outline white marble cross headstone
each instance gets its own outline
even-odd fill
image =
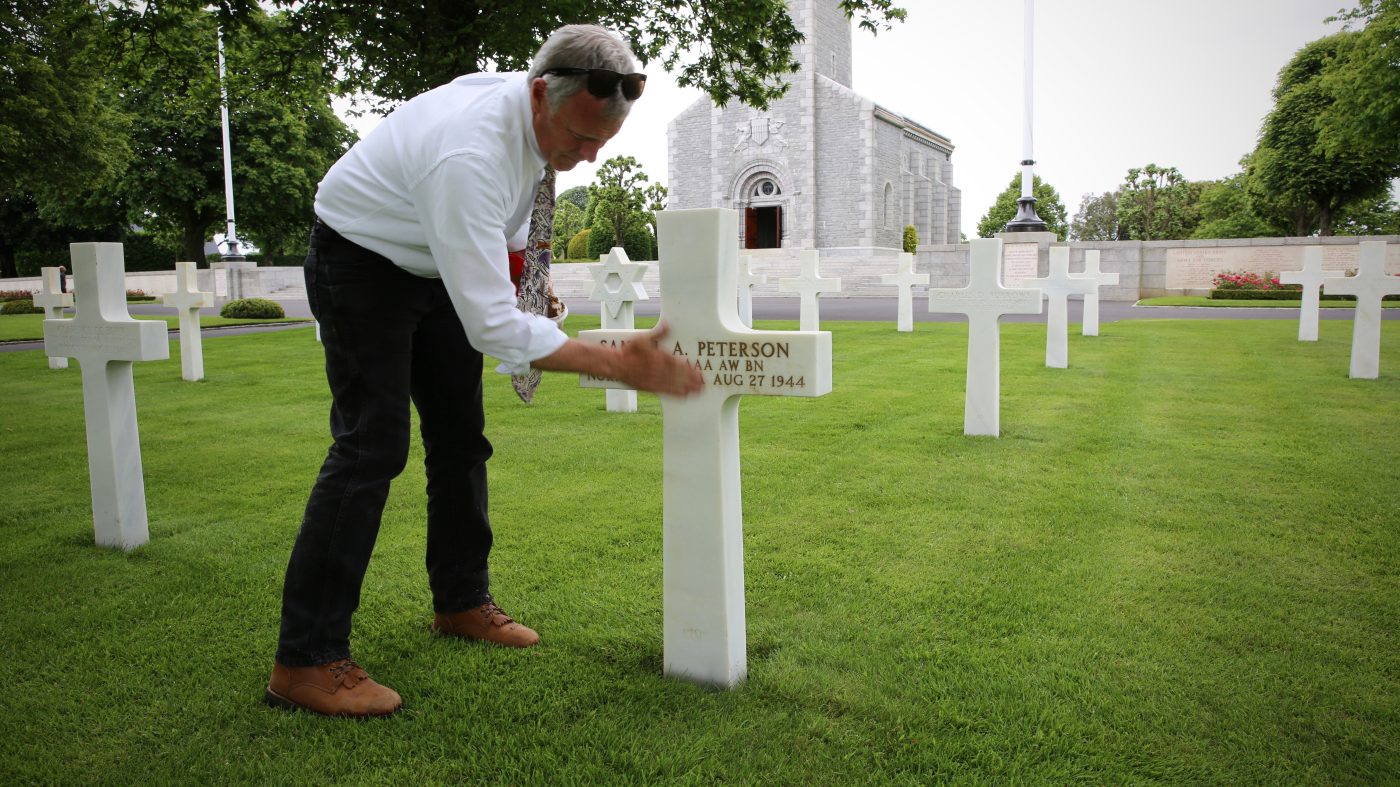
[[[897,332],[911,332],[913,328],[913,285],[927,285],[930,280],[929,274],[918,274],[914,272],[915,256],[906,252],[899,255],[897,274],[881,274],[881,284],[897,286],[898,293]]]
[[[795,292],[800,294],[800,331],[819,331],[819,318],[818,295],[825,292],[842,292],[842,283],[840,278],[823,278],[818,274],[819,252],[813,249],[800,251],[801,271],[799,277],[778,279],[780,292]]]
[[[1084,295],[1083,306],[1083,319],[1081,329],[1081,336],[1099,336],[1099,286],[1119,284],[1120,274],[1116,272],[1103,272],[1100,268],[1100,250],[1085,250],[1084,255],[1084,277],[1096,281],[1098,286],[1094,287],[1093,291]]]
[[[964,431],[966,435],[999,436],[999,318],[1005,314],[1040,314],[1042,294],[1037,288],[1004,288],[999,281],[1002,240],[992,238],[971,240],[969,286],[957,289],[934,288],[928,289],[928,308],[931,313],[960,313],[968,316],[969,329]]]
[[[43,284],[42,290],[34,294],[33,301],[34,305],[43,309],[46,320],[61,318],[63,309],[73,305],[73,293],[61,291],[59,271],[58,267],[45,267],[41,269]],[[49,369],[68,369],[67,357],[48,356]]]
[[[1047,277],[1029,280],[1041,289],[1048,303],[1047,324],[1046,366],[1052,368],[1067,368],[1068,310],[1067,301],[1069,294],[1087,295],[1098,290],[1098,280],[1082,276],[1071,276],[1068,269],[1070,249],[1064,245],[1049,248],[1049,271]]]
[[[702,683],[731,687],[746,677],[744,592],[738,410],[741,395],[818,397],[831,391],[831,335],[827,332],[757,331],[739,323],[736,302],[738,239],[738,213],[727,209],[668,210],[658,213],[662,307],[661,318],[671,330],[664,344],[703,372],[706,386],[700,393],[684,399],[661,396],[664,443],[663,454],[664,672]],[[619,345],[646,334],[640,331],[599,330],[580,332],[579,339]],[[584,376],[580,382],[587,387],[621,387],[620,383]]]
[[[601,326],[605,329],[633,329],[635,322],[635,301],[650,299],[640,281],[648,269],[647,263],[631,263],[623,247],[613,247],[608,254],[603,256],[600,263],[587,266],[594,280],[594,285],[589,299],[601,303]],[[610,389],[605,392],[607,412],[635,412],[637,408],[636,392],[632,390],[616,390]]]
[[[1299,320],[1298,341],[1317,341],[1321,287],[1324,283],[1323,260],[1323,248],[1316,246],[1310,246],[1303,249],[1303,269],[1298,271],[1281,271],[1279,277],[1280,283],[1302,285],[1302,301]]]
[[[74,277],[81,296],[74,319],[45,319],[45,353],[78,359],[82,374],[93,518],[97,545],[130,549],[148,542],[147,516],[135,403],[132,362],[169,358],[169,342],[164,321],[136,321],[127,313],[122,245],[115,243],[76,243],[70,245]]]
[[[768,279],[767,275],[752,272],[752,256],[742,254],[739,258],[737,279],[738,283],[738,314],[743,326],[752,327],[753,323],[753,301],[752,290],[754,286],[766,284]]]
[[[1376,379],[1379,373],[1381,320],[1383,295],[1400,294],[1400,277],[1385,275],[1386,242],[1361,242],[1359,246],[1357,275],[1353,277],[1326,277],[1323,286],[1329,294],[1355,295],[1356,301],[1349,377],[1361,379]]]
[[[182,378],[187,381],[198,381],[204,378],[199,312],[200,308],[211,308],[214,304],[213,293],[200,291],[198,287],[196,262],[180,261],[176,263],[177,286],[174,292],[160,296],[159,300],[162,304],[178,309]]]

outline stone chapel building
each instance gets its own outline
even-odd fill
[[[786,0],[795,25],[806,37],[794,50],[802,70],[790,76],[790,91],[762,113],[736,101],[721,109],[703,97],[677,116],[668,126],[669,208],[729,207],[741,212],[741,249],[901,248],[904,226],[915,225],[921,244],[958,244],[962,196],[953,184],[952,141],[927,127],[867,100],[852,90],[852,24],[835,0]]]

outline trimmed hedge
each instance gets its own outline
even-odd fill
[[[30,299],[14,299],[0,303],[0,314],[8,315],[17,314],[28,314],[43,313],[43,309],[35,306]]]
[[[1299,300],[1302,296],[1302,289],[1272,289],[1268,290],[1246,289],[1215,289],[1210,291],[1209,298],[1219,300]]]
[[[1297,289],[1249,290],[1211,290],[1209,299],[1226,300],[1301,300],[1303,294],[1301,288]],[[1355,301],[1355,295],[1328,294],[1324,291],[1320,296],[1320,300],[1327,301]],[[1385,295],[1383,301],[1400,301],[1400,295]]]
[[[253,319],[284,318],[285,313],[282,307],[274,301],[261,298],[233,299],[223,306],[219,315],[224,318]]]
[[[588,259],[588,239],[590,234],[590,230],[585,228],[574,235],[567,243],[567,257],[570,259]]]

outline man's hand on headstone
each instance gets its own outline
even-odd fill
[[[670,329],[665,323],[660,323],[646,335],[627,343],[621,348],[622,368],[616,378],[636,389],[665,395],[684,396],[699,392],[704,386],[703,376],[685,360],[683,356],[674,355],[661,345]]]

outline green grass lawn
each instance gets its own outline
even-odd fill
[[[394,486],[356,620],[354,651],[373,676],[402,693],[406,710],[392,718],[356,723],[272,710],[260,702],[276,642],[281,579],[308,490],[328,443],[323,358],[309,328],[206,340],[204,382],[182,382],[179,360],[135,364],[151,543],[129,554],[93,547],[78,370],[49,371],[40,352],[0,353],[0,473],[6,493],[0,516],[0,676],[7,694],[0,720],[0,782],[19,783],[653,784],[1069,783],[1366,784],[1393,782],[1400,768],[1400,323],[1383,325],[1381,380],[1347,379],[1351,325],[1324,321],[1319,343],[1298,343],[1292,321],[1140,320],[1105,324],[1100,338],[1070,335],[1070,369],[1045,369],[1043,326],[1003,325],[1001,439],[962,436],[965,326],[926,323],[903,335],[889,324],[833,323],[835,391],[820,399],[747,398],[741,406],[749,680],[732,692],[707,689],[662,677],[661,420],[657,399],[642,395],[638,414],[606,413],[603,391],[580,389],[572,376],[548,375],[533,407],[518,404],[505,377],[487,373],[496,595],[507,611],[542,632],[542,646],[521,652],[431,637],[425,573],[421,447]],[[571,317],[571,328],[596,327],[596,318]]]
[[[0,315],[0,341],[43,340],[43,314],[25,314],[23,315]],[[200,316],[200,324],[202,328],[255,324],[261,324],[285,322],[306,322],[308,318],[244,319],[225,318],[216,315]],[[164,320],[172,330],[179,327],[179,317],[175,314],[169,315],[132,315],[134,319],[149,320]]]
[[[1301,308],[1302,300],[1252,300],[1214,299],[1204,296],[1169,296],[1141,299],[1137,304],[1144,306],[1184,306],[1266,308]],[[1319,306],[1325,308],[1355,309],[1355,301],[1321,300]],[[1382,301],[1383,308],[1400,308],[1400,301]]]

